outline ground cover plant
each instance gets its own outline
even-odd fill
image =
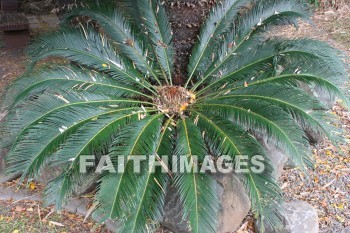
[[[107,218],[118,219],[121,232],[144,232],[156,227],[161,215],[168,184],[174,186],[180,195],[183,206],[184,218],[188,219],[190,232],[215,232],[219,207],[215,181],[209,173],[165,173],[158,169],[154,173],[149,170],[157,164],[142,164],[140,173],[133,173],[132,157],[140,155],[156,155],[160,160],[162,155],[183,156],[194,165],[196,155],[203,162],[205,155],[212,154],[213,160],[222,155],[229,155],[233,159],[242,155],[262,155],[265,159],[265,170],[261,173],[255,173],[251,170],[239,176],[251,198],[253,211],[256,217],[275,227],[280,226],[279,215],[282,209],[281,192],[272,175],[273,170],[268,156],[257,138],[263,137],[286,152],[292,161],[303,170],[312,164],[308,138],[305,130],[312,134],[323,134],[331,139],[326,108],[316,97],[316,93],[325,95],[330,99],[342,98],[345,104],[346,99],[337,87],[346,77],[336,51],[323,43],[308,39],[296,39],[292,40],[267,37],[265,32],[274,26],[289,24],[297,25],[298,18],[308,20],[309,14],[308,6],[305,2],[293,0],[241,1],[227,0],[216,5],[203,26],[188,65],[188,75],[181,86],[173,86],[174,58],[171,29],[161,2],[148,0],[126,1],[120,0],[115,8],[102,6],[80,9],[67,14],[60,31],[38,39],[30,48],[32,59],[31,69],[11,86],[3,100],[4,109],[9,112],[1,129],[1,147],[10,149],[6,159],[11,173],[21,173],[23,177],[36,178],[45,167],[64,167],[63,173],[48,184],[45,194],[47,202],[61,208],[72,195],[74,190],[89,173],[94,173],[95,169],[90,167],[87,174],[80,172],[80,157],[93,154],[98,157],[108,154],[114,162],[122,156],[125,160],[125,173],[102,173],[95,199],[95,214]],[[38,67],[34,64],[51,56],[64,58],[72,62]]]

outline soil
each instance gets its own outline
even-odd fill
[[[165,4],[169,19],[171,24],[173,35],[173,41],[176,53],[175,60],[175,72],[174,85],[180,85],[186,83],[187,71],[187,66],[189,62],[190,53],[196,41],[202,24],[211,8],[215,5],[215,0],[201,1],[202,0],[171,1],[167,0]]]

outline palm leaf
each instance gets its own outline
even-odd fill
[[[121,156],[125,158],[125,169],[123,173],[119,174],[108,174],[104,176],[98,193],[97,200],[99,204],[99,209],[106,215],[114,219],[116,218],[124,224],[120,231],[123,232],[127,229],[133,232],[140,232],[140,229],[146,229],[147,225],[147,217],[156,217],[158,212],[157,208],[152,208],[148,209],[143,206],[143,202],[158,202],[157,198],[145,200],[150,197],[147,194],[152,193],[158,197],[162,194],[158,185],[153,178],[159,179],[160,184],[164,183],[166,180],[162,174],[157,174],[146,172],[147,166],[142,168],[143,173],[137,175],[133,171],[133,166],[131,162],[131,156],[144,155],[149,155],[154,153],[157,147],[157,137],[159,140],[159,135],[154,135],[155,132],[159,133],[161,124],[162,114],[156,114],[142,120],[123,129],[123,133],[118,135],[115,140],[114,145],[111,149],[112,157],[116,159]],[[146,212],[147,214],[143,216]]]
[[[244,128],[253,132],[257,135],[266,136],[280,148],[286,152],[290,159],[304,171],[306,170],[306,165],[313,166],[310,156],[310,150],[308,147],[308,143],[306,135],[297,123],[286,113],[282,109],[263,102],[255,102],[241,101],[241,103],[236,102],[236,105],[232,105],[223,101],[218,102],[212,101],[207,101],[209,102],[199,104],[195,107],[200,109],[203,112],[213,115],[217,115],[233,121]],[[246,110],[245,105],[250,108]]]
[[[256,41],[255,45],[251,46],[245,51],[235,55],[232,59],[228,60],[228,64],[223,66],[214,73],[206,76],[193,89],[197,88],[201,84],[209,84],[198,93],[202,93],[210,90],[214,87],[219,87],[225,84],[228,89],[237,83],[237,81],[244,82],[251,82],[251,80],[257,80],[262,74],[267,75],[275,75],[278,71],[279,67],[288,67],[293,66],[296,61],[303,65],[299,67],[299,70],[307,70],[310,72],[321,74],[325,76],[333,77],[337,76],[344,77],[344,66],[341,60],[336,57],[337,51],[331,48],[327,45],[323,43],[308,39],[283,40],[279,39],[268,39],[262,42]],[[332,78],[331,82],[335,82],[335,78]],[[251,56],[245,56],[247,52]]]
[[[216,59],[212,62],[210,67],[205,71],[205,75],[202,80],[206,80],[210,76],[216,73],[225,66],[229,65],[231,59],[234,59],[235,55],[241,52],[258,42],[261,37],[263,32],[272,25],[276,25],[288,23],[296,24],[296,19],[301,18],[308,19],[309,15],[307,8],[304,2],[300,1],[282,0],[270,0],[262,2],[258,2],[242,16],[237,19],[238,21],[237,25],[235,26],[222,44]]]
[[[28,74],[23,76],[11,85],[9,92],[11,92],[11,96],[9,96],[4,100],[3,104],[8,107],[19,102],[25,98],[32,95],[39,94],[45,91],[55,91],[58,93],[62,93],[70,91],[78,91],[96,93],[118,97],[141,97],[151,98],[133,86],[117,82],[117,81],[110,77],[86,70],[78,69],[74,67],[64,66],[66,67],[59,67],[51,69],[50,71],[45,70],[40,70],[34,74]]]
[[[114,137],[118,137],[117,132],[118,134],[120,127],[121,128],[130,122],[134,122],[138,120],[140,112],[129,110],[124,110],[118,111],[116,115],[111,114],[104,116],[100,116],[99,119],[91,121],[69,137],[66,141],[61,150],[60,150],[55,154],[54,159],[55,164],[69,163],[62,176],[59,177],[53,184],[48,186],[45,194],[47,197],[46,199],[50,201],[49,204],[53,203],[60,208],[73,193],[73,185],[72,178],[80,176],[79,171],[79,163],[81,155],[88,155],[93,154],[97,156],[100,156],[107,153],[108,147]]]
[[[93,9],[79,9],[66,15],[63,22],[68,23],[74,18],[78,16],[85,16],[90,18],[98,23],[105,33],[109,35],[113,41],[122,54],[127,57],[133,62],[135,66],[148,76],[152,76],[159,84],[161,84],[158,78],[157,72],[154,68],[153,62],[154,58],[150,58],[151,53],[148,52],[148,47],[142,39],[135,36],[133,31],[129,23],[125,21],[123,17],[117,9],[95,8]]]
[[[215,232],[217,226],[217,222],[216,218],[219,206],[214,200],[217,199],[217,194],[215,190],[216,184],[212,177],[204,173],[196,173],[194,166],[198,165],[197,163],[201,161],[207,153],[204,143],[199,130],[189,119],[183,119],[179,122],[178,129],[178,134],[175,151],[175,156],[186,156],[188,164],[191,164],[191,172],[177,173],[175,176],[174,186],[178,191],[182,203],[184,208],[184,219],[189,218],[190,232]],[[194,156],[198,156],[198,160],[197,162]]]
[[[126,82],[146,88],[151,91],[149,86],[150,85],[128,60],[124,59],[122,60],[111,46],[106,37],[91,30],[82,29],[81,32],[70,30],[60,32],[39,38],[36,42],[31,45],[29,49],[31,55],[32,55],[34,64],[38,61],[50,56],[60,56],[79,63],[80,64],[97,70],[106,72],[117,79],[120,82]]]
[[[147,34],[149,35],[153,45],[157,59],[163,73],[164,78],[168,84],[172,85],[172,74],[173,68],[174,54],[172,42],[172,35],[169,22],[166,15],[165,10],[160,1],[137,0],[137,3],[145,26],[147,30]]]
[[[231,25],[231,22],[237,17],[237,13],[240,11],[243,6],[247,5],[247,1],[236,0],[230,1],[231,0],[226,0],[219,4],[218,4],[212,9],[208,18],[202,27],[201,30],[198,43],[194,46],[190,60],[188,72],[189,72],[189,77],[186,83],[185,88],[188,85],[194,75],[198,75],[203,72],[211,62],[212,54],[220,41],[219,36],[227,31]]]
[[[192,117],[197,123],[201,130],[201,131],[205,132],[207,142],[213,152],[218,156],[230,156],[234,161],[236,157],[239,157],[245,155],[259,155],[264,157],[264,171],[261,173],[252,172],[251,168],[252,166],[250,158],[248,164],[245,174],[238,174],[245,186],[250,196],[252,204],[252,209],[256,216],[265,220],[268,224],[277,228],[281,227],[280,215],[283,209],[276,213],[275,210],[282,206],[283,201],[282,198],[281,191],[272,175],[273,169],[267,156],[264,150],[254,137],[245,132],[240,126],[229,121],[218,117],[208,117],[200,112],[194,111]]]

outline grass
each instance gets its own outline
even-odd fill
[[[26,201],[16,202],[18,203],[0,201],[0,232],[5,233],[39,233],[43,232],[48,233],[65,233],[69,232],[71,233],[94,232],[99,233],[106,232],[101,226],[97,226],[97,224],[90,220],[83,224],[84,217],[66,212],[58,213],[51,213],[51,208],[41,208],[37,202]]]
[[[325,10],[331,8],[337,8],[342,5],[347,1],[345,0],[309,0],[310,3],[314,5],[317,9],[321,9]]]
[[[339,43],[340,43],[347,47],[346,48],[350,49],[350,29],[349,18],[340,18],[336,20],[335,20],[331,23],[329,28],[332,32],[333,38]]]

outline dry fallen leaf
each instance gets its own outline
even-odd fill
[[[49,221],[49,225],[51,226],[52,225],[62,227],[64,227],[64,225],[60,223],[53,221]]]
[[[16,212],[21,212],[25,209],[20,206],[16,206],[15,209]]]
[[[29,187],[31,190],[35,190],[36,188],[36,184],[34,182],[30,182]]]

